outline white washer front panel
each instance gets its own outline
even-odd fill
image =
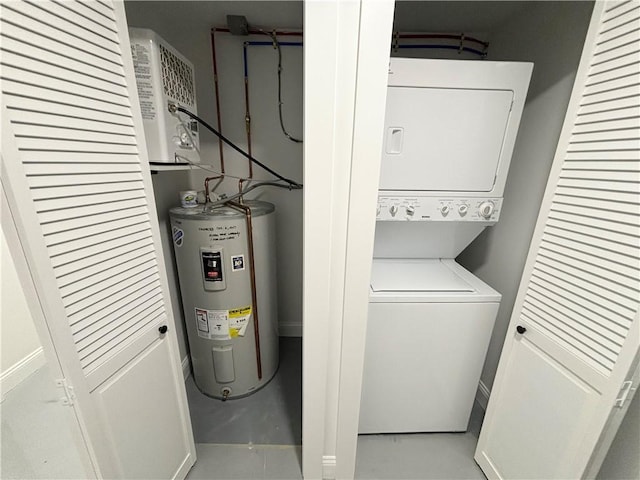
[[[437,432],[466,431],[493,326],[499,306],[498,302],[485,303],[370,303],[369,308],[359,428],[359,433]]]

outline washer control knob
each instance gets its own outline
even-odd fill
[[[413,216],[415,213],[415,206],[411,205],[408,205],[406,208],[406,214],[409,216]]]
[[[464,204],[460,204],[458,208],[458,212],[460,216],[465,216],[468,212],[468,205]]]
[[[447,216],[450,210],[450,209],[449,205],[441,205],[440,207],[440,211],[442,215],[443,216]]]
[[[479,207],[479,215],[486,219],[490,218],[494,211],[495,205],[492,201],[484,201]]]
[[[395,216],[398,211],[398,206],[396,205],[392,205],[389,207],[389,211],[392,216]]]

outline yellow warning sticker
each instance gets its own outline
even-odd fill
[[[246,306],[235,309],[231,309],[228,311],[229,331],[229,335],[233,338],[240,336],[244,336],[246,332],[252,312],[252,306]]]

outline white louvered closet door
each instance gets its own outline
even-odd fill
[[[123,4],[106,0],[3,0],[1,14],[2,166],[2,181],[38,294],[63,369],[70,398],[81,422],[98,475],[107,478],[183,478],[196,459],[168,292],[134,76]]]
[[[640,2],[633,0],[620,2],[596,2],[573,91],[507,335],[475,457],[488,478],[573,479],[595,476],[612,436],[610,429],[617,410],[626,408],[638,381],[632,377],[638,361],[640,335],[638,310],[640,302]]]

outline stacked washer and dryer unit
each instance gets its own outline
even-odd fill
[[[501,298],[500,294],[457,263],[454,258],[486,228],[498,222],[503,205],[503,192],[533,66],[529,63],[409,59],[393,58],[390,66],[369,310],[359,431],[364,433],[427,432],[466,431],[480,376]]]

